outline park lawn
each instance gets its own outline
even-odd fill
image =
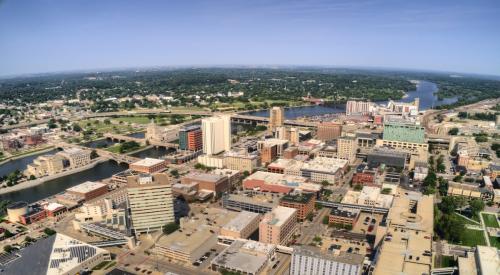
[[[489,240],[490,238],[490,245],[493,247],[497,247],[495,248],[500,249],[500,237],[491,237],[490,235]]]
[[[460,242],[456,243],[457,244],[467,246],[474,247],[478,245],[486,245],[486,240],[485,242],[483,230],[478,230],[468,229],[466,228],[464,233],[462,234],[462,238]]]
[[[476,223],[473,222],[455,213],[454,215],[465,224],[476,225],[481,225],[479,221]]]
[[[116,144],[107,148],[104,149],[110,152],[119,154],[120,153],[119,151],[121,146],[119,145],[121,144]]]
[[[497,221],[497,217],[495,215],[491,214],[482,213],[483,218],[484,222],[487,227],[491,227],[498,228],[499,226],[498,222]]]
[[[113,120],[118,121],[116,122],[122,121],[125,123],[145,124],[146,124],[150,123],[150,119],[146,116],[123,116],[125,117],[113,118]]]

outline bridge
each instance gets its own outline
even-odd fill
[[[334,202],[326,201],[317,201],[317,203],[325,207],[333,208],[336,207],[342,207],[358,209],[368,212],[383,214],[387,214],[390,210],[387,208],[378,207],[361,205],[355,204],[351,204]]]
[[[108,240],[98,242],[90,243],[99,247],[104,247],[111,246],[128,244],[132,249],[135,245],[134,237],[130,237],[123,233],[118,231],[107,228],[98,224],[90,223],[82,223],[80,227],[88,233],[89,233],[103,237]]]
[[[60,149],[71,148],[76,148],[84,150],[95,150],[97,154],[101,157],[102,157],[116,161],[117,163],[121,163],[130,164],[138,161],[142,159],[135,157],[123,154],[119,154],[110,152],[106,150],[98,148],[90,148],[86,147],[76,144],[69,144],[64,142],[60,142],[55,144],[54,144],[56,148],[62,148]]]
[[[255,116],[240,114],[232,114],[231,117],[232,122],[237,123],[246,124],[267,125],[269,122],[269,118],[265,117]],[[317,127],[317,123],[313,122],[302,121],[292,120],[285,120],[284,124],[288,126],[306,127],[308,128],[313,127]]]
[[[145,140],[144,138],[140,138],[124,135],[108,133],[106,133],[105,132],[104,137],[113,140],[111,141],[124,142],[128,142],[132,141],[136,142],[140,144],[145,144]]]

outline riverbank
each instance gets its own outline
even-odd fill
[[[54,149],[54,146],[49,146],[40,149],[28,152],[13,156],[7,158],[0,161],[0,165],[2,165],[11,161],[19,159],[33,155],[51,151],[52,150]]]
[[[89,164],[82,167],[76,168],[69,170],[53,175],[46,176],[42,178],[40,178],[33,180],[26,181],[13,186],[0,189],[0,195],[6,194],[33,187],[40,185],[48,181],[60,178],[66,176],[81,172],[93,168],[99,164],[108,161],[108,158],[99,157]]]

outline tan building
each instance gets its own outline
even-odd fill
[[[380,243],[374,263],[373,275],[425,274],[431,274],[432,264],[432,242],[434,215],[433,211],[434,207],[434,196],[419,196],[417,194],[410,196],[402,195],[395,198],[387,217],[386,226],[378,225],[375,246]]]
[[[91,162],[91,158],[90,157],[91,151],[89,150],[85,150],[77,148],[70,148],[58,153],[59,154],[63,157],[69,160],[70,166],[72,168],[76,168],[84,166],[90,163]]]
[[[165,160],[150,158],[147,158],[140,160],[131,164],[130,165],[130,169],[131,169],[137,172],[144,173],[154,173],[159,172],[166,169],[167,165]]]
[[[325,122],[321,122],[323,123],[318,124],[317,137],[319,140],[326,141],[330,141],[335,139],[341,136],[342,130],[342,125],[338,123]]]
[[[146,140],[154,142],[171,142],[178,139],[179,137],[180,126],[176,125],[168,126],[160,126],[156,125],[153,121],[147,126],[145,137]]]
[[[25,173],[29,176],[41,177],[49,175],[54,175],[63,171],[64,167],[63,159],[60,155],[56,154],[54,155],[48,155],[37,157],[33,162],[33,163],[28,165]]]
[[[252,172],[255,169],[261,165],[261,160],[259,156],[255,154],[251,154],[232,151],[224,153],[224,165],[227,169]]]
[[[290,241],[293,235],[297,229],[297,211],[296,209],[280,206],[278,206],[271,211],[265,214],[262,220],[259,225],[259,242],[285,245]]]
[[[201,225],[197,228],[191,228],[187,229],[183,228],[182,231],[176,231],[168,235],[165,235],[159,238],[152,250],[155,254],[177,261],[190,264],[196,261],[217,244],[217,236],[212,227],[205,225]]]
[[[150,175],[132,176],[128,177],[127,190],[128,202],[130,210],[132,226],[135,233],[148,233],[152,231],[157,231],[162,229],[167,223],[174,222],[174,212],[173,199],[171,185],[166,174],[154,174]]]
[[[349,160],[349,164],[354,162],[356,158],[357,148],[357,143],[356,138],[352,137],[342,137],[337,139],[337,157],[341,159]]]
[[[285,118],[284,113],[284,108],[282,107],[273,107],[270,111],[269,128],[271,129],[275,129],[275,127],[285,126],[284,125]]]
[[[258,213],[256,213],[245,211],[241,211],[238,215],[220,229],[220,235],[236,239],[240,238],[242,239],[246,239],[259,228],[260,216]]]

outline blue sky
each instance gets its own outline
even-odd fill
[[[202,1],[54,0],[0,0],[0,75],[12,75],[30,73],[128,67],[187,65],[263,65],[267,64],[297,65],[360,66],[452,71],[500,75],[500,1],[465,1],[461,0],[449,1],[364,0],[318,1],[313,0],[291,1],[257,0]]]

